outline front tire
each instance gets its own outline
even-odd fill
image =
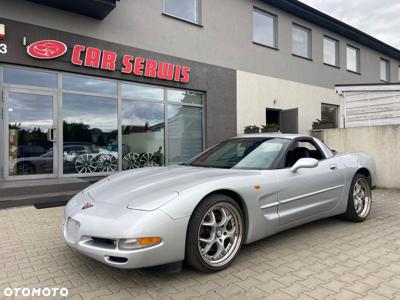
[[[367,219],[371,209],[372,201],[371,186],[369,181],[367,177],[361,174],[357,173],[353,178],[349,193],[347,210],[344,216],[346,219],[355,222],[361,222]]]
[[[240,249],[242,242],[244,230],[243,214],[238,204],[230,197],[220,194],[215,194],[207,197],[200,203],[193,213],[189,223],[186,241],[186,260],[189,265],[200,271],[209,273],[219,271],[226,268],[230,265]]]

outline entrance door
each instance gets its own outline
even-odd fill
[[[5,144],[7,150],[5,154],[5,172],[4,177],[8,179],[13,179],[44,178],[56,176],[57,149],[56,140],[56,115],[55,111],[56,103],[56,93],[51,92],[33,91],[25,89],[15,89],[11,88],[5,90],[4,94],[5,124]]]
[[[280,131],[283,133],[298,133],[298,110],[296,107],[295,109],[283,110],[280,113]]]

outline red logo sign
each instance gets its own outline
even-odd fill
[[[51,59],[59,57],[66,53],[67,49],[67,46],[63,43],[58,41],[52,40],[41,40],[43,41],[38,41],[32,44],[27,47],[27,53],[31,56],[35,58],[42,59]]]

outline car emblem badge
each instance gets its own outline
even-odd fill
[[[94,206],[92,203],[87,203],[82,207],[82,211],[83,210],[90,208]]]

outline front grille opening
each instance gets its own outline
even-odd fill
[[[91,237],[92,238],[85,243],[88,244],[88,245],[105,249],[115,249],[116,247],[116,240],[108,239],[103,238]]]
[[[92,238],[94,243],[100,243],[112,245],[115,245],[115,241],[111,239],[107,239],[94,237]]]
[[[109,261],[111,262],[118,263],[122,264],[127,262],[128,260],[127,258],[121,257],[112,256],[108,256]]]

